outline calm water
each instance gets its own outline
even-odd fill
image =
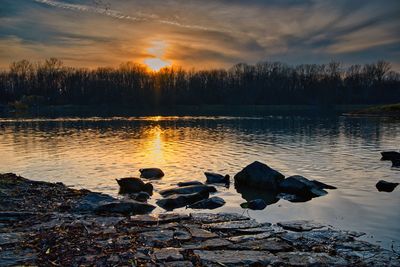
[[[32,179],[50,181],[60,181],[77,188],[86,188],[118,196],[118,186],[114,179],[119,177],[138,176],[138,169],[144,167],[161,167],[167,175],[159,181],[153,181],[157,192],[180,181],[204,180],[203,171],[227,173],[232,176],[248,164],[256,160],[266,163],[287,176],[297,174],[337,186],[339,190],[331,190],[327,196],[317,198],[305,203],[293,203],[283,200],[276,201],[262,211],[250,211],[250,216],[261,221],[275,222],[281,220],[314,219],[340,228],[363,231],[369,234],[364,239],[382,243],[386,247],[394,246],[395,250],[400,251],[400,188],[391,193],[379,193],[374,186],[379,179],[400,182],[400,169],[391,168],[391,162],[381,161],[379,151],[400,148],[400,122],[378,119],[334,117],[280,116],[263,117],[164,117],[60,119],[42,119],[26,120],[0,119],[0,172],[13,172]],[[228,204],[214,211],[243,212],[239,205],[244,200],[231,183],[231,188],[218,187],[218,195],[224,198]],[[152,203],[160,197],[157,193],[153,196]]]

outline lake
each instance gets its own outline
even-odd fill
[[[288,176],[297,174],[336,186],[338,190],[329,190],[329,194],[304,203],[294,203],[281,199],[276,199],[262,211],[250,211],[249,215],[256,220],[274,222],[285,220],[313,219],[339,228],[367,232],[363,239],[379,243],[388,248],[393,246],[396,251],[400,251],[400,191],[397,187],[393,193],[378,192],[374,185],[379,179],[400,183],[400,169],[391,167],[390,162],[380,160],[380,151],[400,149],[400,122],[388,119],[370,118],[353,118],[334,115],[310,116],[275,115],[271,116],[234,116],[183,116],[179,117],[169,116],[134,117],[27,119],[0,118],[0,172],[13,172],[31,179],[55,182],[59,181],[76,188],[84,188],[118,196],[118,187],[115,178],[139,175],[138,169],[145,167],[159,167],[167,174],[160,180],[152,181],[156,192],[182,181],[196,180],[205,181],[204,171],[212,171],[233,176],[245,166],[256,160],[260,161]],[[217,195],[225,199],[226,205],[211,212],[243,212],[239,204],[245,201],[232,182],[229,188],[219,186]],[[154,203],[161,196],[155,192],[150,202]],[[183,208],[174,211],[190,212]],[[268,200],[270,195],[260,196]],[[155,212],[164,212],[158,207]],[[247,191],[246,198],[253,193]]]

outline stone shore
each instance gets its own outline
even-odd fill
[[[181,214],[175,213],[132,215],[115,211],[97,213],[95,207],[112,198],[107,195],[69,188],[60,183],[35,182],[12,174],[0,174],[0,266],[186,266],[400,266],[400,258],[397,253],[358,239],[363,233],[339,230],[311,221],[301,221],[281,222],[277,224],[261,223],[239,214],[225,213],[214,214],[206,213]]]

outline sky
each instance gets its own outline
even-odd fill
[[[60,58],[66,65],[79,67],[116,66],[121,63],[129,61],[148,65],[153,69],[158,69],[164,66],[177,65],[187,68],[205,69],[212,68],[227,68],[239,62],[252,64],[263,61],[281,61],[289,64],[314,63],[324,63],[334,60],[346,64],[360,64],[373,62],[381,59],[391,62],[394,69],[400,71],[400,0],[394,0],[203,0],[18,0],[0,0],[0,68],[7,68],[11,62],[23,59],[35,61],[53,57]]]

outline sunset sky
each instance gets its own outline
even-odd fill
[[[58,57],[68,65],[85,67],[108,66],[115,66],[122,62],[131,61],[148,65],[155,69],[173,64],[185,67],[205,68],[228,67],[238,62],[255,63],[259,61],[282,61],[290,64],[305,63],[320,63],[336,60],[346,63],[365,63],[383,59],[391,62],[396,70],[400,70],[400,0],[336,0],[332,1],[312,0],[209,0],[196,1],[184,0],[179,1],[153,0],[1,0],[0,13],[0,68],[6,68],[10,62],[21,59],[40,60],[50,57]]]

